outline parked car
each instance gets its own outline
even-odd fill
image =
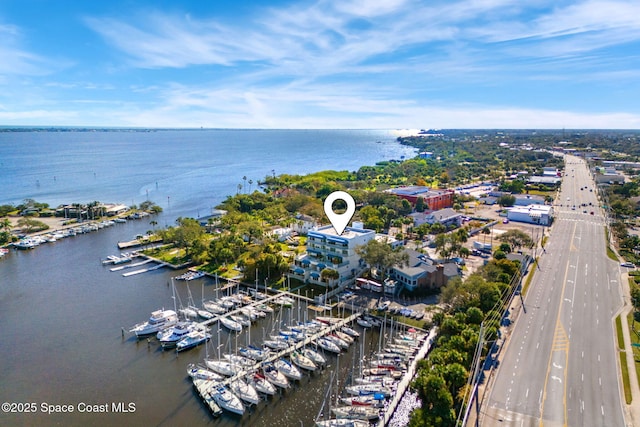
[[[622,267],[635,268],[635,265],[633,263],[629,262],[625,262],[621,263],[621,265]]]

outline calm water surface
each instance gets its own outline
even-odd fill
[[[187,364],[203,360],[206,349],[202,347],[179,354],[163,350],[156,344],[121,336],[121,329],[147,319],[153,309],[173,307],[170,278],[179,273],[163,269],[127,278],[102,266],[100,260],[118,252],[116,244],[150,228],[146,219],[43,245],[31,251],[11,251],[0,263],[0,402],[37,403],[36,414],[0,414],[0,425],[184,425],[309,426],[318,413],[338,358],[331,356],[329,369],[307,376],[291,390],[255,407],[243,417],[212,418],[197,397],[186,374]],[[177,216],[202,214],[234,191],[244,175],[256,182],[269,173],[301,173],[332,168],[354,170],[362,165],[413,153],[394,142],[395,136],[388,131],[164,131],[160,132],[0,133],[0,203],[16,203],[28,197],[55,205],[66,202],[85,202],[96,200],[107,202],[138,203],[149,198],[167,207],[157,222],[171,224]],[[94,404],[135,403],[135,413],[78,414],[78,403]],[[190,282],[189,288],[196,302],[215,296],[216,285],[209,279]],[[341,382],[346,378],[360,352],[357,345],[340,358]],[[77,412],[50,415],[40,412],[41,404],[74,406]],[[273,321],[263,320],[252,329],[253,342],[269,332]],[[188,301],[186,283],[175,282],[181,301]],[[219,341],[225,348],[236,341],[223,330]],[[216,329],[208,352],[217,353],[218,341]],[[365,341],[376,348],[378,337],[372,333]],[[282,317],[299,316],[297,307]],[[246,331],[237,338],[240,343],[246,342]]]

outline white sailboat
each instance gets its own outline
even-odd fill
[[[286,376],[282,373],[271,363],[270,363],[263,366],[263,372],[266,379],[274,385],[284,389],[290,387],[289,381]]]
[[[310,371],[316,371],[317,367],[314,362],[303,354],[297,351],[293,351],[290,356],[291,362],[297,366],[303,369]]]
[[[276,391],[275,386],[267,380],[265,376],[259,373],[254,374],[249,376],[248,381],[258,392],[269,395],[275,395]]]
[[[238,378],[229,383],[229,387],[233,393],[237,396],[243,401],[249,404],[257,404],[260,402],[260,398],[255,388],[251,385],[246,382],[241,378]]]
[[[222,410],[215,400],[211,395],[209,391],[212,385],[212,381],[198,378],[194,378],[193,381],[194,386],[198,392],[198,393],[212,413],[216,417],[222,415]]]
[[[220,322],[224,326],[228,329],[232,331],[238,332],[242,330],[242,325],[234,320],[231,319],[225,316],[219,318]]]
[[[284,359],[280,358],[276,360],[275,359],[274,364],[275,368],[289,379],[298,380],[302,378],[301,372],[290,362]]]
[[[197,364],[188,364],[187,373],[193,380],[198,379],[212,381],[221,381],[224,377],[204,367],[196,365]]]
[[[245,410],[244,406],[239,398],[224,386],[220,386],[213,388],[210,392],[211,396],[218,405],[223,409],[228,411],[239,415],[243,415]]]

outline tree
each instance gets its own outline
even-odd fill
[[[334,269],[330,268],[326,268],[321,271],[321,277],[322,281],[329,283],[330,283],[335,280],[339,279],[340,276],[338,271]]]
[[[408,254],[399,248],[395,250],[391,248],[388,244],[380,242],[375,239],[372,239],[364,245],[363,245],[356,248],[356,252],[369,266],[373,267],[381,273],[382,277],[383,281],[388,270],[395,265],[406,264],[408,261]]]
[[[506,232],[497,238],[502,242],[508,243],[514,251],[522,247],[528,248],[532,247],[534,243],[531,237],[526,233],[520,230],[514,229]]]
[[[425,208],[425,205],[424,200],[422,197],[418,197],[415,208],[416,212],[424,212]]]
[[[515,196],[514,196],[510,194],[506,194],[501,196],[497,199],[497,204],[503,207],[509,207],[514,205],[516,200]]]

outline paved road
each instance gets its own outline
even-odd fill
[[[515,324],[491,389],[485,401],[480,424],[485,426],[624,426],[618,381],[613,316],[622,305],[620,282],[620,265],[607,258],[603,214],[597,207],[595,188],[583,161],[574,157],[567,157],[562,189],[555,209],[556,217],[546,249],[525,300],[526,312],[521,312]]]

